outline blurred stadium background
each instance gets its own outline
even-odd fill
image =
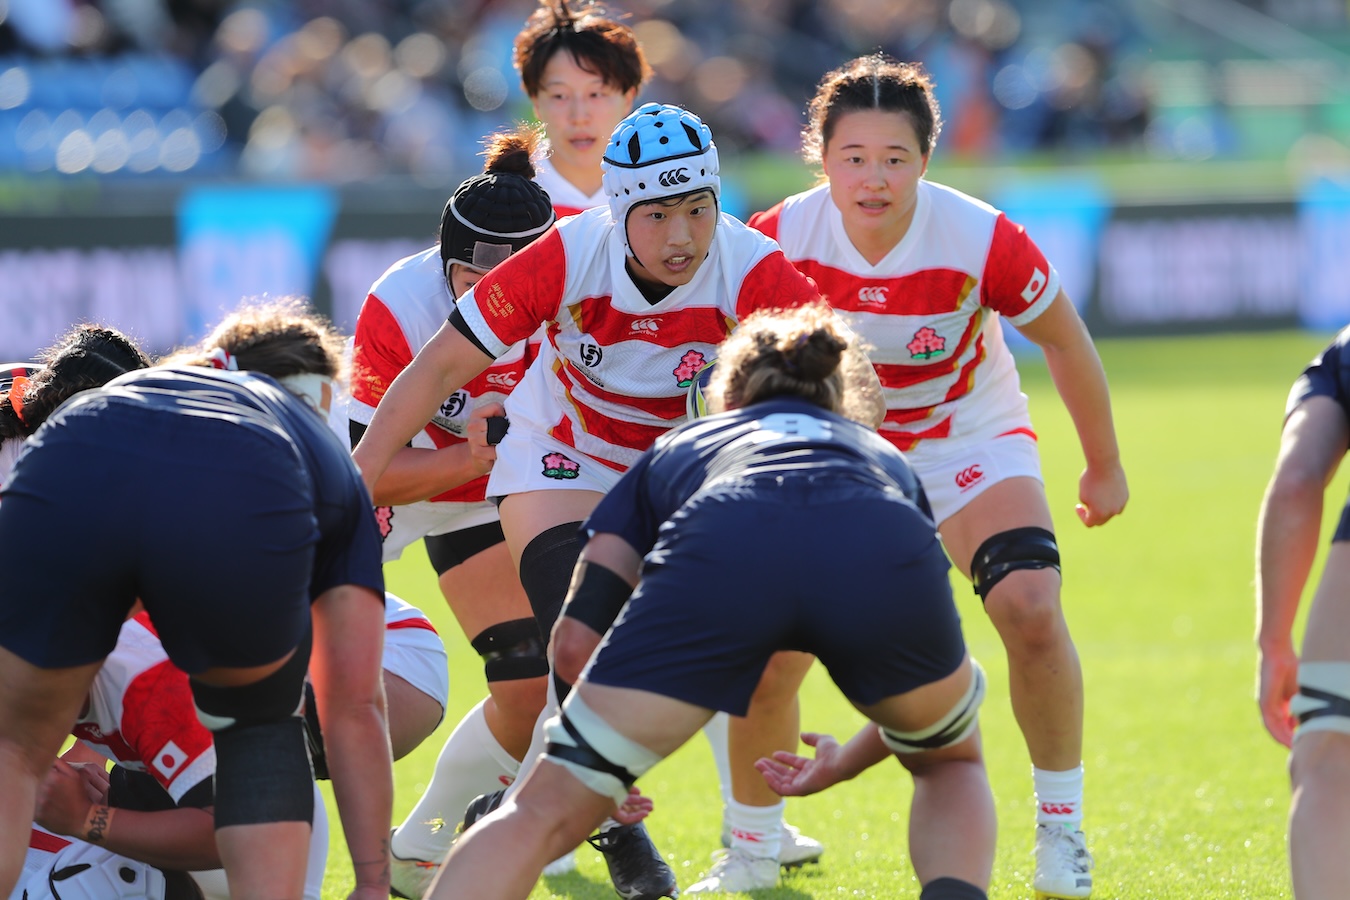
[[[1096,335],[1141,334],[1300,326],[1329,331],[1350,320],[1350,6],[1339,0],[623,0],[608,7],[628,14],[657,73],[640,98],[679,102],[709,120],[723,154],[728,211],[743,217],[812,182],[797,152],[803,105],[822,72],[852,56],[877,49],[924,63],[935,76],[947,123],[929,177],[982,196],[1025,224],[1060,270]],[[245,295],[304,293],[348,329],[371,281],[393,260],[433,243],[441,206],[453,185],[479,169],[479,141],[489,130],[530,115],[510,59],[511,40],[535,2],[518,0],[0,0],[0,357],[28,357],[76,320],[99,320],[126,328],[157,352],[191,339]]]

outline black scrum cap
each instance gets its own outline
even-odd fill
[[[443,211],[440,229],[440,252],[447,278],[450,264],[458,263],[480,271],[487,271],[534,240],[551,226],[555,218],[551,201],[546,191],[530,179],[512,173],[484,173],[466,180],[457,188]]]

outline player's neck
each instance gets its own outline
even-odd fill
[[[596,166],[581,164],[566,160],[555,154],[550,158],[550,162],[555,172],[566,181],[576,188],[586,197],[594,196],[602,187],[602,171]]]

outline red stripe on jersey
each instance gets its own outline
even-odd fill
[[[922,420],[928,417],[936,406],[908,409],[888,409],[883,421],[893,425],[902,425]]]
[[[433,633],[438,633],[434,626],[429,620],[422,618],[416,618],[412,619],[404,619],[386,623],[386,630],[413,629],[411,628],[428,630]]]
[[[156,637],[159,637],[158,633],[149,616],[148,612],[142,610],[133,617],[136,622]]]
[[[31,828],[29,847],[41,851],[55,853],[69,846],[72,842],[63,838]]]
[[[567,446],[576,449],[575,438],[571,421],[565,417],[549,430],[549,435]],[[578,450],[590,459],[618,472],[625,472],[627,467],[612,461],[595,457]]]
[[[769,237],[777,240],[781,216],[785,202],[781,201],[768,210],[755,213],[748,219],[747,224]]]
[[[638,397],[610,392],[596,385],[568,359],[563,359],[563,367],[569,380],[565,380],[570,398],[572,382],[584,384],[587,392],[608,402],[637,409],[656,417],[668,420],[675,420],[685,416],[687,403],[684,396],[651,398]]]
[[[351,383],[351,392],[354,399],[371,407],[376,407],[394,380],[411,362],[414,355],[398,321],[386,305],[375,294],[369,294],[358,317],[354,338]]]
[[[878,433],[902,451],[909,451],[922,440],[929,439],[944,438],[948,436],[950,432],[951,419],[948,417],[933,427],[919,432],[894,432],[881,429]]]
[[[986,357],[982,332],[976,340],[974,355],[962,368],[956,380],[947,393],[944,399],[947,403],[957,399],[968,393],[973,388],[975,379],[975,370]]]
[[[608,443],[638,451],[644,451],[671,429],[666,426],[652,426],[626,422],[610,417],[579,401],[573,391],[573,382],[561,366],[555,366],[555,373],[563,384],[569,401],[580,425],[585,432]],[[570,446],[575,446],[569,429],[568,439],[554,435]]]
[[[955,269],[926,269],[901,276],[881,278],[859,276],[841,269],[813,260],[802,260],[798,264],[802,271],[820,284],[827,285],[829,292],[828,301],[834,309],[888,315],[924,316],[948,314],[959,309],[977,283],[974,277]]]
[[[556,219],[560,219],[579,214],[588,208],[582,207],[577,207],[554,204],[553,207]]]
[[[743,319],[756,310],[766,309],[793,308],[820,300],[820,293],[815,282],[789,262],[781,250],[775,250],[764,257],[744,277],[736,303],[737,320]]]
[[[973,335],[978,345],[982,338],[981,328],[984,320],[984,311],[978,311],[968,320],[966,328],[954,349],[940,361],[926,366],[891,364],[873,364],[883,388],[901,389],[950,374],[955,370],[958,361],[965,352]]]
[[[628,313],[614,307],[610,296],[589,297],[570,307],[570,313],[579,331],[588,335],[604,348],[629,340],[644,340],[662,347],[674,347],[693,342],[720,344],[736,324],[715,307],[697,307],[658,312]]]
[[[1034,441],[1038,441],[1038,437],[1033,429],[1026,427],[1018,427],[1002,433],[995,437],[1009,436],[1017,434],[1022,434],[1028,436]]]

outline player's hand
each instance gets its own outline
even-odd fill
[[[83,837],[82,830],[91,806],[100,801],[91,799],[89,783],[76,767],[57,758],[39,786],[34,820],[44,828],[57,834]]]
[[[623,804],[618,806],[612,816],[616,821],[623,825],[630,825],[642,821],[652,812],[654,805],[652,799],[643,796],[637,786],[629,787],[629,796]]]
[[[500,403],[488,403],[477,407],[471,412],[470,419],[466,426],[466,436],[473,462],[482,474],[490,472],[497,458],[496,445],[488,443],[488,418],[496,416],[505,416],[504,406]]]
[[[1287,747],[1291,746],[1297,719],[1290,713],[1290,701],[1298,689],[1297,677],[1299,660],[1291,645],[1279,648],[1262,648],[1259,653],[1258,700],[1264,725],[1275,740]]]
[[[760,771],[769,787],[781,796],[805,796],[819,792],[843,780],[840,776],[837,765],[841,747],[831,735],[803,732],[800,737],[804,743],[815,748],[816,754],[814,758],[803,757],[786,751],[776,751],[771,758],[761,758],[755,762],[755,767]]]
[[[1129,491],[1125,474],[1119,462],[1109,466],[1088,466],[1081,475],[1079,485],[1079,503],[1076,507],[1076,513],[1085,526],[1092,527],[1103,524],[1122,512],[1129,498]]]

